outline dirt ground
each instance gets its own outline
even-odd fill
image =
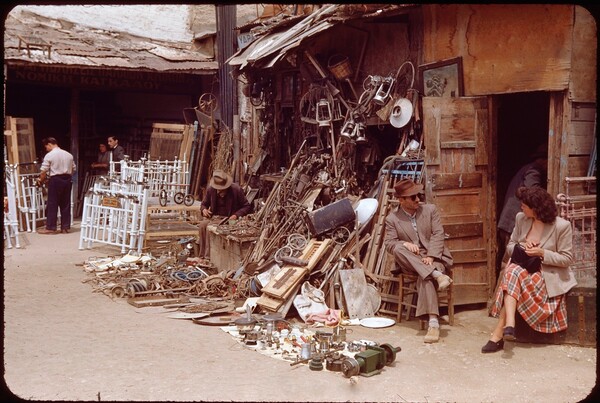
[[[393,362],[376,375],[345,377],[340,371],[312,371],[307,364],[291,366],[289,362],[266,356],[240,343],[218,327],[200,325],[190,320],[172,319],[156,308],[135,308],[124,300],[113,300],[102,293],[94,293],[82,264],[89,256],[103,257],[120,253],[117,248],[99,244],[88,250],[78,250],[80,230],[76,224],[73,233],[56,235],[21,233],[21,249],[4,249],[4,401],[32,400],[53,401],[147,401],[382,402],[577,402],[593,396],[597,379],[597,349],[570,345],[553,345],[509,343],[503,352],[483,355],[480,350],[495,322],[484,307],[469,309],[458,307],[454,327],[443,323],[440,343],[423,344],[424,333],[415,320],[376,329],[353,326],[347,340],[369,340],[401,348]]]

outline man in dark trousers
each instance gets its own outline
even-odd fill
[[[397,267],[391,273],[396,274],[404,272],[418,276],[416,285],[418,294],[416,311],[415,316],[427,316],[429,320],[429,327],[423,342],[432,343],[439,341],[439,307],[437,291],[446,289],[452,282],[451,278],[443,272],[452,266],[453,262],[451,255],[445,243],[445,234],[437,208],[432,204],[420,203],[419,196],[423,189],[423,185],[414,183],[411,179],[402,179],[395,184],[394,189],[399,201],[398,209],[388,214],[385,221],[385,229],[384,244],[385,250],[393,256]]]
[[[70,205],[71,201],[72,179],[72,175],[76,167],[74,161],[73,155],[59,147],[55,138],[49,137],[42,140],[44,146],[47,153],[44,157],[41,168],[41,173],[38,179],[38,185],[40,185],[48,180],[47,209],[46,228],[38,231],[41,234],[57,234],[57,229],[58,209],[60,209],[61,219],[61,233],[68,233],[70,229],[71,217]]]
[[[233,183],[233,177],[223,170],[215,170],[210,181],[204,198],[201,204],[201,213],[206,219],[199,223],[198,252],[198,256],[208,259],[210,251],[209,236],[207,230],[208,225],[215,224],[225,221],[232,221],[251,213],[252,207],[247,199],[243,190],[238,184]]]

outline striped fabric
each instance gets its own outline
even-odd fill
[[[500,285],[497,290],[494,303],[490,312],[493,317],[499,317],[503,302],[503,296],[505,291],[517,300],[517,310],[533,330],[545,333],[554,333],[567,329],[567,321],[566,298],[565,294],[552,298],[548,297],[544,280],[540,271],[530,275],[525,269],[513,263],[509,263],[506,267]]]

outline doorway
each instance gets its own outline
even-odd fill
[[[504,95],[497,96],[497,125],[497,190],[497,217],[500,213],[508,185],[514,174],[525,164],[531,162],[531,155],[540,145],[547,146],[548,142],[550,93],[544,92],[529,92]]]
[[[497,104],[497,167],[496,190],[496,225],[500,216],[510,181],[523,165],[532,162],[532,155],[541,148],[547,153],[549,125],[550,93],[546,92],[528,92],[503,95],[497,96],[495,100]],[[504,251],[503,242],[499,240],[496,261],[496,275],[500,269],[500,264]]]

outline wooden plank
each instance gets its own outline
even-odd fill
[[[331,239],[326,239],[322,241],[318,241],[311,239],[303,251],[300,259],[308,262],[306,267],[300,267],[288,265],[283,266],[281,270],[261,291],[274,297],[285,299],[289,294],[289,290],[294,288],[315,266],[322,256],[331,242]]]
[[[426,156],[426,165],[439,165],[441,158],[441,149],[440,145],[441,133],[440,134],[441,116],[442,113],[440,105],[431,97],[423,97],[422,101],[423,109],[430,112],[424,114],[423,125],[424,131],[426,134],[424,138],[425,147],[427,151]]]
[[[186,125],[183,132],[183,138],[182,143],[180,148],[179,159],[187,161],[188,163],[191,162],[191,157],[192,147],[194,135],[194,125]]]
[[[488,299],[490,294],[487,283],[473,284],[461,284],[455,281],[453,291],[454,305],[478,304],[479,303],[486,302]]]
[[[350,319],[369,317],[375,314],[368,290],[365,273],[362,268],[357,268],[353,269],[349,269],[339,270],[339,275],[347,310],[347,313]]]
[[[283,305],[284,301],[283,299],[273,297],[269,295],[263,293],[259,298],[257,301],[257,304],[269,311],[274,312],[275,312]]]
[[[149,296],[128,298],[127,302],[131,305],[138,307],[159,306],[168,304],[181,303],[186,303],[190,301],[188,297],[169,297],[162,295],[158,295],[154,296]]]
[[[457,264],[477,262],[483,262],[487,261],[487,251],[484,249],[471,249],[467,250],[451,250],[451,254],[455,265]]]
[[[473,148],[477,147],[475,141],[445,141],[440,143],[440,148],[444,149],[455,148]]]
[[[287,299],[277,311],[277,312],[281,314],[283,318],[285,318],[291,307],[293,303],[293,300],[300,290],[301,284],[298,284],[297,286],[292,289],[292,291]]]
[[[463,173],[438,173],[430,175],[432,190],[437,190],[458,189],[474,187],[481,188],[483,181],[481,172],[474,172],[470,173],[467,172]]]
[[[480,191],[476,191],[476,188],[471,188],[468,190],[464,190],[450,194],[442,194],[438,193],[431,196],[432,203],[436,205],[442,217],[471,215],[475,216],[482,215],[481,206],[483,196]],[[461,202],[456,202],[458,197]]]
[[[488,117],[489,110],[488,99],[478,99],[474,101],[475,115],[475,128],[474,126],[476,144],[475,153],[475,165],[488,167],[488,157],[492,151],[489,149],[491,142],[489,141],[490,137],[490,125]]]
[[[483,222],[475,222],[473,223],[467,223],[447,224],[443,225],[445,233],[447,234],[449,238],[455,238],[477,236],[483,236]]]
[[[309,271],[303,267],[287,266],[283,266],[279,273],[262,289],[263,294],[267,294],[271,296],[283,299],[289,289],[298,283]]]

